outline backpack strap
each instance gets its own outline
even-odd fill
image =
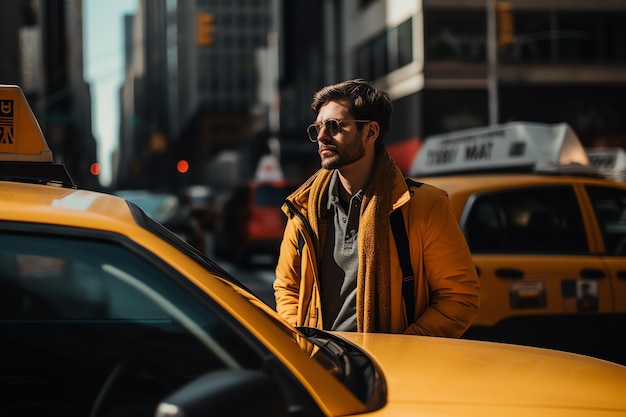
[[[413,186],[414,187],[418,188],[422,186],[424,184],[421,182],[419,182],[409,178],[405,178],[406,183],[409,188]],[[410,194],[413,195],[413,193]]]
[[[402,291],[406,309],[407,324],[410,324],[415,313],[415,299],[414,292],[415,280],[410,257],[410,246],[405,227],[404,220],[401,210],[397,209],[390,214],[390,223],[396,246],[398,253],[399,261],[403,274]],[[406,178],[407,186],[421,187],[422,183]]]
[[[405,302],[407,323],[410,324],[415,313],[414,281],[415,281],[410,258],[409,243],[404,223],[404,219],[401,211],[398,209],[391,213],[390,218],[391,227],[397,248],[399,260],[403,275],[402,288],[403,297]]]

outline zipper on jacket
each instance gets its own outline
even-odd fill
[[[292,215],[298,217],[302,221],[305,230],[308,234],[311,240],[314,234],[310,224],[307,219],[295,206],[291,201],[285,199],[285,204]],[[302,259],[302,251],[305,241],[304,234],[303,236],[304,231],[298,231],[298,245],[297,252]],[[316,307],[313,314],[309,316],[309,321],[313,321],[313,327],[317,327],[319,319],[319,314],[318,307]],[[312,299],[308,299],[306,310],[309,311],[311,304]],[[316,273],[312,280],[318,281],[317,273]],[[311,297],[314,297],[313,291],[311,291]],[[319,281],[317,284],[319,289]],[[315,271],[317,272],[317,268]]]
[[[290,213],[297,217],[303,222],[304,226],[304,227],[309,235],[309,236],[313,236],[313,231],[308,220],[295,206],[291,201],[285,199],[285,203],[284,203],[287,207]]]
[[[314,313],[309,316],[309,322],[311,323],[307,324],[311,327],[317,328],[318,326],[318,309],[317,306],[314,310]]]

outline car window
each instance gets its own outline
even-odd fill
[[[130,407],[144,410],[134,415],[153,415],[155,406],[160,399],[185,383],[209,371],[230,368],[261,369],[262,356],[230,322],[226,322],[218,309],[208,309],[175,283],[167,270],[151,263],[128,247],[107,241],[3,231],[0,235],[0,349],[3,353],[0,369],[3,393],[22,409],[26,404],[35,412],[39,407],[52,415],[82,416]]]
[[[574,189],[569,186],[555,186],[553,187],[536,187],[497,191],[473,196],[470,200],[462,224],[470,249],[475,253],[552,253],[579,254],[588,252],[588,245],[582,217]]]
[[[626,191],[618,188],[598,186],[587,186],[586,189],[590,199],[604,239],[606,255],[626,255]]]
[[[264,185],[260,185],[256,191],[255,198],[255,202],[257,206],[264,207],[272,207],[270,206],[280,207],[284,202],[286,198],[291,192],[295,190],[296,186],[282,186]]]
[[[156,193],[140,190],[132,190],[130,191],[122,190],[114,193],[135,204],[139,207],[149,216],[160,223],[166,223],[181,211],[182,207],[178,197],[172,194]]]

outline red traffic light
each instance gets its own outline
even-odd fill
[[[186,173],[189,169],[189,164],[187,160],[181,159],[183,160],[179,160],[176,167],[178,172],[182,174]]]
[[[97,162],[93,162],[90,166],[90,173],[95,176],[97,176],[99,175],[101,171],[101,167],[99,163]]]

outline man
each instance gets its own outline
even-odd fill
[[[283,207],[288,219],[281,246],[274,285],[277,312],[293,325],[343,331],[401,333],[452,337],[460,337],[472,322],[479,308],[479,283],[468,246],[454,216],[446,193],[426,184],[408,187],[403,175],[384,147],[383,140],[389,129],[392,113],[390,96],[364,80],[356,79],[325,87],[315,94],[311,106],[318,118],[307,130],[310,141],[317,142],[322,168],[289,197]],[[395,210],[401,210],[410,243],[410,257],[414,278],[414,311],[406,315],[402,289],[403,276],[393,235],[390,230],[390,214]]]

